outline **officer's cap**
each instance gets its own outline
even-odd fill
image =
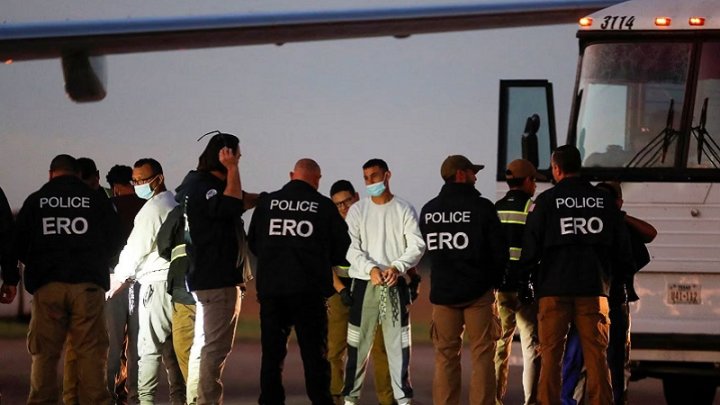
[[[464,156],[460,155],[451,155],[446,158],[442,164],[441,169],[441,177],[446,180],[455,176],[456,170],[466,170],[471,169],[475,173],[484,168],[484,165],[473,164],[469,159]]]
[[[507,167],[506,174],[506,180],[519,179],[528,177],[532,177],[536,179],[542,180],[546,180],[546,177],[538,172],[533,164],[529,161],[525,159],[516,159],[509,163]]]

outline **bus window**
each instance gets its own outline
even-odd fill
[[[690,146],[688,160],[688,168],[705,168],[716,169],[720,168],[720,149],[718,145],[720,140],[720,42],[702,44],[701,57],[692,125],[693,129],[690,135]]]
[[[584,51],[578,92],[581,96],[578,117],[575,129],[577,145],[583,156],[583,166],[605,168],[640,167],[671,167],[675,165],[680,122],[690,59],[691,44],[684,43],[599,43],[588,46]]]

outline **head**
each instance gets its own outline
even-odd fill
[[[623,200],[622,191],[620,183],[612,181],[614,182],[603,182],[596,185],[597,188],[609,193],[610,195],[615,201],[619,209],[621,209],[623,204]]]
[[[75,158],[69,155],[65,154],[61,154],[56,156],[51,162],[49,170],[49,179],[65,175],[79,176],[77,162]]]
[[[90,188],[97,191],[100,187],[99,181],[100,177],[99,172],[94,161],[91,159],[86,157],[82,157],[77,159],[77,163],[80,177]]]
[[[140,197],[146,199],[150,199],[155,195],[166,190],[164,180],[163,169],[159,162],[151,158],[144,158],[135,162],[132,172],[132,183],[135,189],[135,193]]]
[[[304,158],[297,161],[292,172],[290,172],[290,180],[300,180],[310,184],[313,188],[318,189],[321,176],[321,170],[319,165],[313,160],[308,158]]]
[[[381,159],[376,158],[368,160],[363,166],[362,165],[364,181],[369,193],[373,197],[377,197],[387,192],[389,193],[389,180],[391,176],[387,163]]]
[[[330,190],[330,197],[337,207],[339,212],[343,218],[345,218],[351,206],[359,200],[359,195],[349,181],[345,180],[339,180],[333,184]]]
[[[579,150],[575,146],[567,144],[559,147],[552,153],[551,160],[551,167],[554,180],[558,182],[566,177],[578,176],[581,168],[581,158]]]
[[[485,167],[482,165],[473,164],[469,159],[461,155],[450,155],[442,163],[440,171],[441,176],[446,183],[453,183],[470,184],[474,185],[477,179],[476,174]]]
[[[227,173],[227,168],[219,161],[219,152],[223,147],[227,147],[231,149],[233,153],[237,153],[239,145],[239,140],[235,135],[219,132],[211,137],[203,153],[199,156],[197,169],[198,171],[219,173],[224,177]]]
[[[132,185],[132,178],[133,170],[131,167],[123,165],[115,165],[107,172],[106,179],[111,188],[114,196],[126,195],[134,193],[134,189]]]
[[[545,180],[546,178],[542,174],[538,173],[535,167],[529,160],[523,159],[516,159],[509,163],[506,170],[506,181],[511,190],[521,190],[530,195],[534,195],[536,190],[536,179]]]

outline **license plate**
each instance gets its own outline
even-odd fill
[[[679,304],[701,305],[701,284],[677,283],[671,283],[667,285],[667,302],[672,305]]]

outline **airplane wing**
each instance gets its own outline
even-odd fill
[[[568,23],[576,22],[579,18],[600,9],[621,2],[608,0],[551,0],[539,2],[519,1],[497,1],[493,3],[393,8],[381,8],[329,11],[259,14],[237,14],[159,18],[23,23],[5,23],[0,25],[0,61],[7,63],[26,60],[62,58],[68,95],[76,101],[95,101],[104,98],[104,74],[101,63],[95,63],[95,58],[103,55],[231,46],[269,44],[369,37],[392,36],[402,38],[416,34]]]

